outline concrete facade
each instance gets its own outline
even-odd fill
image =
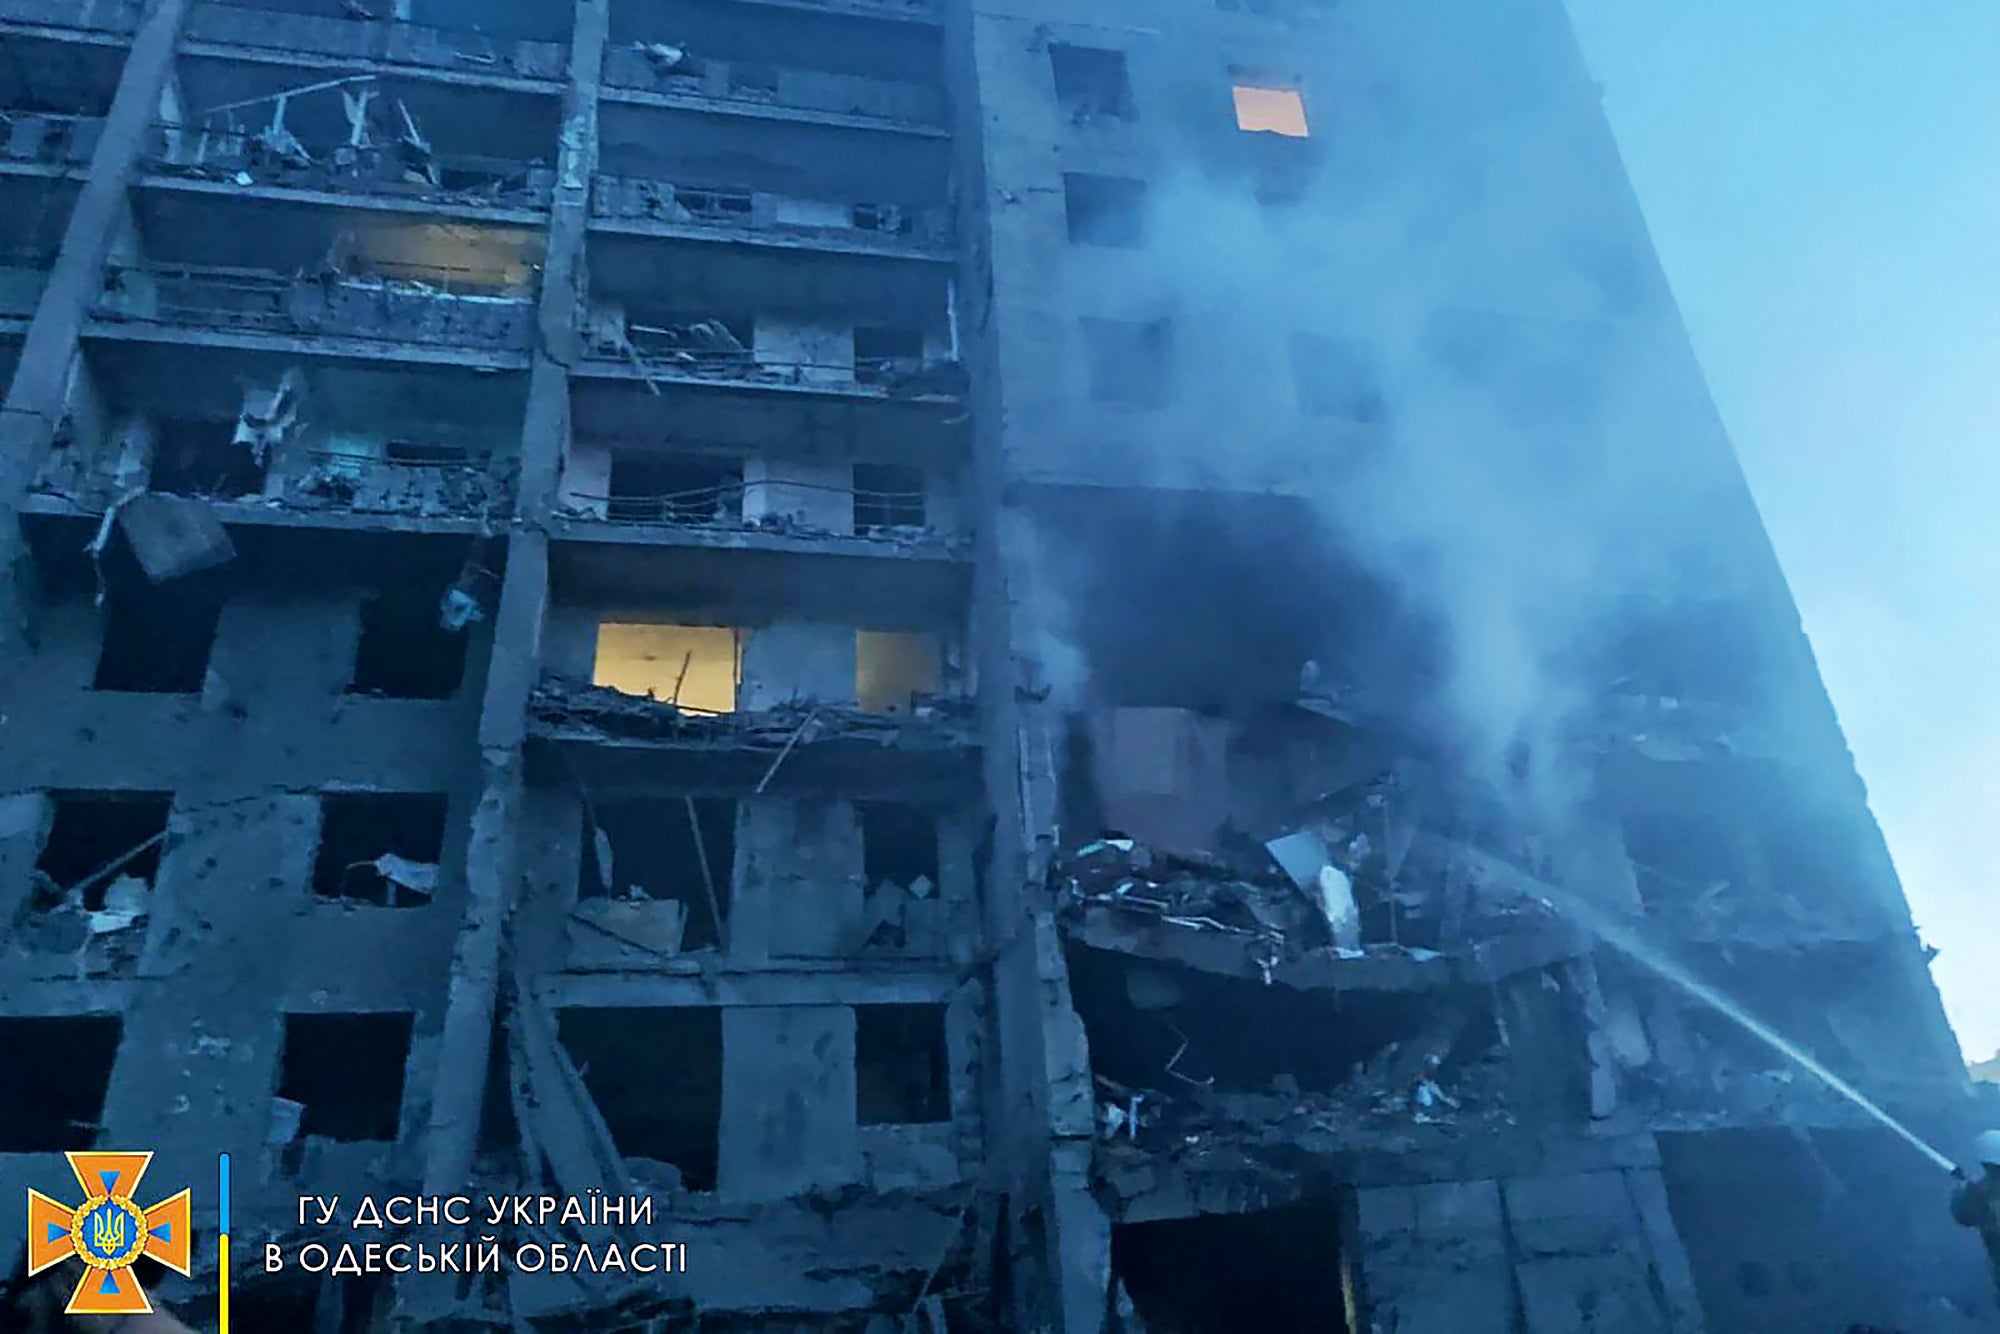
[[[1945,1144],[1975,1106],[1913,926],[1768,543],[1703,388],[1558,6],[1509,0],[1478,41],[1310,0],[712,0],[0,1],[0,998],[0,1192],[63,1187],[65,1149],[150,1148],[158,1179],[196,1185],[195,1276],[158,1275],[158,1296],[199,1328],[215,1320],[213,1154],[234,1156],[236,1255],[380,1236],[305,1225],[303,1195],[644,1196],[651,1220],[495,1226],[501,1245],[684,1243],[685,1273],[236,1274],[246,1327],[861,1331],[1316,1329],[1525,1333],[1983,1329],[1978,1255],[1893,1138],[1661,978],[1655,954],[1723,989]],[[1517,394],[1548,381],[1579,401],[1631,397],[1658,475],[1560,465],[1630,547],[1691,570],[1639,625],[1591,623],[1635,655],[1575,670],[1589,697],[1490,769],[1462,703],[1472,624],[1520,590],[1502,582],[1469,606],[1439,597],[1455,548],[1412,519],[1385,542],[1379,479],[1453,440],[1624,448],[1621,421],[1545,422]],[[1481,390],[1383,362],[1413,319],[1442,364],[1515,357]],[[1901,1231],[1871,1251],[1831,1219],[1889,1210]],[[1404,253],[1428,229],[1451,233],[1464,273]],[[1469,188],[1493,161],[1562,191]],[[1513,263],[1521,236],[1558,238],[1548,274]],[[1568,779],[1560,809],[1518,799],[1551,770]],[[1550,500],[1496,487],[1495,511]]]

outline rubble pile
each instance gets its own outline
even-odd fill
[[[1154,919],[1167,926],[1234,938],[1247,961],[1266,972],[1284,958],[1333,945],[1331,932],[1315,906],[1273,866],[1261,871],[1244,869],[1216,856],[1155,852],[1131,839],[1109,839],[1089,844],[1056,867],[1058,910],[1065,921],[1081,926],[1097,908],[1123,915]]]
[[[1275,840],[1260,866],[1248,850],[1236,857],[1159,852],[1128,838],[1095,841],[1053,865],[1051,879],[1058,920],[1077,943],[1290,986],[1406,990],[1462,982],[1484,983],[1575,954],[1581,945],[1549,905],[1498,885],[1476,908],[1477,934],[1442,950],[1384,938],[1396,925],[1357,938],[1350,933],[1351,897],[1343,909],[1336,892],[1349,883],[1336,855],[1324,859],[1319,877],[1298,874],[1286,840]],[[1399,895],[1427,913],[1436,909],[1411,889]]]

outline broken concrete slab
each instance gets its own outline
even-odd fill
[[[118,524],[143,572],[153,583],[161,583],[228,563],[235,558],[235,549],[226,529],[206,502],[193,497],[148,492],[130,497],[116,508]]]

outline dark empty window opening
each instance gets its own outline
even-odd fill
[[[1644,907],[1652,914],[1718,908],[1743,896],[1738,839],[1730,821],[1717,815],[1658,812],[1632,812],[1621,817],[1625,849],[1631,863]]]
[[[923,469],[911,466],[856,464],[853,470],[854,530],[864,535],[877,529],[923,527],[926,523],[926,478]]]
[[[1171,324],[1165,320],[1142,322],[1087,318],[1082,321],[1087,345],[1091,397],[1097,401],[1135,407],[1158,407],[1171,400]]]
[[[417,580],[413,585],[380,590],[361,604],[360,625],[354,672],[346,693],[410,699],[448,699],[459,689],[465,671],[468,634],[445,629],[439,611],[442,589],[434,589]]]
[[[705,1192],[715,1189],[721,1116],[722,1031],[719,1009],[692,1006],[641,1009],[578,1008],[559,1011],[559,1035],[622,1156],[665,1165],[677,1171],[682,1188]],[[646,1181],[652,1178],[641,1163],[636,1174]]]
[[[694,524],[731,524],[741,521],[744,470],[740,460],[693,455],[619,454],[613,454],[606,516],[616,522]]]
[[[721,932],[715,913],[718,908],[725,924],[730,914],[736,814],[736,802],[728,799],[694,799],[692,821],[686,797],[676,796],[598,802],[584,814],[583,861],[579,886],[579,898],[611,898],[628,902],[669,901],[679,904],[685,916],[679,950],[695,950],[719,945]],[[712,885],[716,907],[709,902]]]
[[[83,884],[82,907],[93,912],[105,909],[107,889],[123,877],[136,878],[150,888],[156,877],[165,841],[172,800],[170,793],[56,793],[54,818],[36,867],[39,883],[34,905],[40,908],[55,907],[62,893]]]
[[[1071,242],[1120,247],[1135,247],[1142,243],[1146,193],[1146,182],[1136,179],[1081,173],[1065,173],[1063,177],[1068,237]]]
[[[945,1006],[921,1004],[871,1004],[856,1006],[856,1088],[858,1121],[863,1125],[935,1123],[950,1119]]]
[[[267,468],[248,445],[235,443],[235,420],[169,418],[158,421],[149,480],[150,489],[175,494],[227,499],[263,493]]]
[[[34,1095],[0,1098],[0,1153],[37,1153],[86,1150],[94,1144],[122,1032],[119,1017],[92,1015],[0,1019],[0,1070],[32,1075]]]
[[[1759,626],[1759,617],[1745,605],[1721,601],[1699,601],[1663,607],[1634,606],[1622,616],[1623,623],[1605,634],[1601,672],[1617,693],[1754,708],[1766,698],[1774,675],[1772,650]]]
[[[317,897],[395,907],[418,907],[432,901],[444,844],[447,798],[440,794],[329,793],[322,796],[321,834],[313,872],[313,890]]]
[[[1141,1318],[1152,1328],[1171,1328],[1184,1334],[1227,1334],[1253,1327],[1262,1334],[1343,1334],[1347,1329],[1341,1274],[1339,1213],[1331,1204],[1313,1203],[1251,1213],[1218,1214],[1114,1226],[1112,1237],[1112,1266]],[[1256,1312],[1254,1322],[1246,1323],[1245,1312]]]
[[[1362,423],[1379,423],[1387,417],[1383,400],[1366,352],[1349,341],[1312,334],[1294,334],[1290,346],[1292,367],[1300,411],[1308,415],[1339,418]]]
[[[936,886],[940,877],[938,822],[935,812],[903,802],[874,801],[857,803],[864,853],[865,882],[871,886],[886,882],[907,888],[921,877]]]
[[[924,346],[921,331],[900,328],[858,327],[853,330],[855,381],[860,384],[877,385],[891,382],[899,377],[921,371],[924,360]]]
[[[1770,890],[1792,903],[1814,905],[1815,909],[1830,915],[1873,906],[1880,882],[1871,881],[1871,862],[1862,827],[1849,816],[1798,809],[1795,801],[1757,801],[1754,825]]]
[[[345,1142],[394,1141],[397,1137],[414,1017],[408,1012],[286,1014],[278,1097],[303,1105],[299,1134]]]
[[[390,440],[385,447],[385,460],[393,464],[420,467],[462,466],[470,463],[470,453],[463,445],[431,441]]]
[[[107,596],[102,614],[103,636],[92,688],[109,692],[195,694],[202,690],[227,590],[228,567],[206,569],[155,584],[146,577],[123,538],[113,538],[100,561]]]
[[[1103,118],[1128,120],[1137,118],[1124,53],[1117,50],[1051,43],[1049,50],[1058,104],[1073,120],[1080,121]]]

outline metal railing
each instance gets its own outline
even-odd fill
[[[645,177],[599,174],[592,182],[592,214],[602,220],[628,219],[744,228],[783,234],[834,236],[891,245],[944,246],[951,241],[950,212],[941,208],[910,208],[878,201],[851,201],[702,187]]]
[[[926,494],[921,490],[873,490],[782,479],[736,480],[648,495],[611,492],[600,494],[573,492],[571,498],[589,505],[602,505],[608,522],[686,527],[725,527],[743,529],[780,527],[819,532],[809,527],[781,511],[771,515],[746,518],[746,498],[758,491],[794,493],[809,491],[851,499],[854,518],[850,531],[853,536],[896,536],[929,531]]]
[[[601,82],[608,88],[696,97],[719,103],[764,106],[859,117],[892,123],[939,127],[945,122],[945,99],[941,85],[883,79],[751,62],[714,60],[664,43],[636,42],[610,48],[605,53]]]
[[[379,197],[396,197],[533,210],[546,210],[552,198],[555,174],[552,168],[472,155],[433,153],[426,160],[428,174],[406,165],[392,145],[355,149],[343,144],[281,146],[262,130],[230,125],[153,125],[145,158],[148,168],[158,173],[229,182],[245,186],[265,185]]]
[[[396,342],[518,349],[527,345],[535,303],[526,297],[457,294],[435,284],[342,276],[290,276],[259,270],[154,263],[146,266],[111,265],[106,268],[106,291],[98,303],[98,315],[116,320],[197,325],[295,335],[319,333]]]

